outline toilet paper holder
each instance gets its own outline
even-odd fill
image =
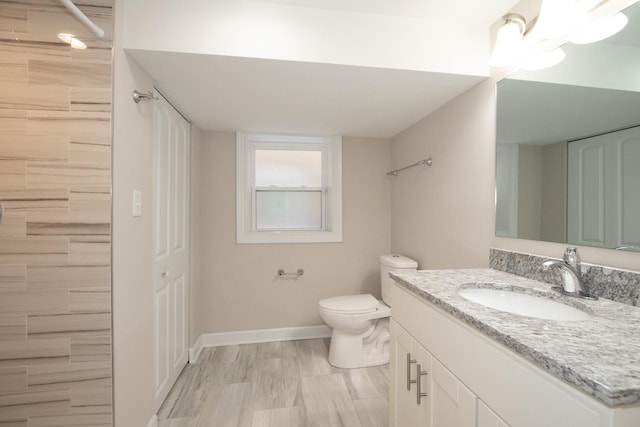
[[[301,276],[304,274],[304,270],[301,268],[300,268],[295,272],[287,272],[283,269],[278,269],[277,271],[277,275],[280,276]]]

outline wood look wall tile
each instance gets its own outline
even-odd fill
[[[70,361],[73,363],[88,362],[111,361],[111,339],[110,335],[97,335],[93,337],[84,337],[80,336],[71,338],[71,352]]]
[[[108,164],[72,163],[40,162],[29,162],[27,165],[27,186],[36,188],[58,188],[77,184],[81,184],[86,187],[110,185],[110,169]]]
[[[29,392],[0,395],[0,419],[15,417],[29,417],[39,415],[64,414],[70,410],[70,390],[53,390],[42,392]]]
[[[0,191],[9,188],[22,188],[26,186],[26,162],[21,160],[4,160],[0,159]]]
[[[71,313],[104,312],[111,312],[111,292],[110,288],[106,287],[104,288],[83,289],[77,290],[70,290],[70,296],[69,309]]]
[[[0,264],[0,290],[22,288],[26,287],[26,264]],[[3,235],[0,232],[0,237]]]
[[[0,394],[9,393],[23,392],[27,391],[27,368],[23,366],[17,366],[13,367],[0,367]]]
[[[43,111],[33,110],[27,112],[27,132],[31,135],[64,135],[72,137],[103,137],[110,134],[111,121],[110,113],[100,112],[91,112],[73,111],[69,112],[55,111]]]
[[[110,331],[111,317],[110,313],[78,313],[74,314],[42,315],[28,316],[27,331],[28,339],[39,337],[61,337],[68,336],[72,337],[86,335],[93,336],[97,333],[104,333],[108,334]]]
[[[29,60],[28,70],[28,83],[38,85],[56,85],[60,86],[65,85],[72,87],[109,88],[111,85],[111,63],[96,63],[76,61],[46,60],[37,60]]]
[[[68,313],[69,309],[69,292],[66,290],[35,290],[0,290],[0,312],[7,315],[16,314],[51,314]]]
[[[59,41],[41,41],[25,39],[19,39],[15,41],[11,39],[3,38],[0,42],[0,57],[6,53],[15,54],[15,53],[26,54],[30,59],[47,60],[58,60],[66,58],[70,58],[70,47],[67,45]]]
[[[111,152],[111,146],[93,143],[70,142],[69,151],[70,162],[89,163],[98,163],[103,162],[106,157],[107,159]]]
[[[6,31],[14,33],[26,33],[28,30],[28,7],[25,5],[11,4],[13,5],[5,4],[0,4],[0,31]]]
[[[46,339],[19,341],[13,341],[3,342],[0,348],[0,362],[4,362],[0,366],[10,366],[32,364],[51,363],[51,359],[59,359],[57,363],[63,363],[70,355],[70,338],[58,338],[56,339]]]
[[[87,40],[87,49],[83,50],[73,50],[71,53],[71,59],[75,61],[81,61],[110,64],[113,56],[112,53],[112,47],[103,41],[95,40]]]
[[[30,366],[28,370],[28,387],[29,391],[42,391],[69,388],[67,389],[75,388],[79,390],[90,387],[104,387],[110,385],[112,376],[111,362],[88,362],[86,363],[75,363],[63,364]]]
[[[54,426],[77,427],[84,427],[88,426],[95,427],[112,427],[112,416],[110,412],[103,414],[70,414],[49,416],[37,417],[30,417],[29,422],[29,427],[50,427]],[[0,427],[5,427],[4,425],[0,424]]]
[[[24,84],[20,84],[12,82],[0,82],[0,92],[4,94],[0,99],[0,109],[6,109],[29,110],[46,110],[69,111],[69,88],[61,86],[40,86]]]
[[[0,128],[3,134],[12,134],[17,135],[25,133],[27,128],[27,111],[5,110],[0,110]],[[0,50],[0,57],[2,53]]]
[[[25,418],[18,419],[14,418],[10,419],[4,420],[0,420],[0,427],[28,427],[28,420]]]
[[[69,192],[65,189],[22,188],[0,188],[0,197],[7,212],[23,213],[38,212],[67,212],[69,208]]]
[[[0,159],[15,160],[26,160],[35,161],[40,160],[59,161],[68,160],[69,156],[69,137],[57,135],[22,135],[0,134],[0,145],[3,149],[0,153]]]
[[[43,237],[31,237],[24,239],[0,239],[0,264],[18,264],[41,265],[54,265],[67,263],[69,255],[69,239],[65,237],[49,236]]]
[[[111,246],[109,236],[96,236],[92,237],[74,236],[70,239],[69,254],[69,263],[79,265],[109,265],[111,257]]]
[[[0,342],[13,341],[26,341],[26,329],[27,319],[26,315],[14,316],[7,316],[3,315],[0,319]]]
[[[89,88],[74,88],[76,87],[70,89],[70,110],[75,111],[89,111],[110,112],[112,109],[112,93],[110,88],[105,89]],[[0,65],[0,77],[2,69]],[[109,50],[109,57],[110,55],[110,48]]]
[[[103,212],[99,214],[71,213],[31,214],[27,214],[27,236],[33,236],[47,235],[56,236],[96,235],[110,235],[110,221],[108,212]]]
[[[0,239],[9,238],[22,238],[26,237],[26,219],[24,214],[19,214],[12,213],[8,211],[3,216],[2,221],[2,225],[0,228]],[[1,269],[0,272],[0,288],[2,288],[2,282]]]
[[[112,403],[112,394],[111,387],[90,387],[87,386],[83,387],[71,387],[71,407],[82,407],[93,406],[91,407],[101,406],[110,407]]]
[[[2,53],[0,56],[0,82],[7,83],[26,84],[28,79],[27,72],[27,56],[23,54]]]
[[[27,287],[30,289],[73,289],[104,287],[110,287],[111,275],[109,265],[97,266],[69,265],[60,265],[58,266],[27,266]]]
[[[93,192],[71,191],[69,201],[70,212],[75,213],[85,213],[89,214],[102,213],[109,213],[111,210],[111,194],[109,191],[101,192]]]

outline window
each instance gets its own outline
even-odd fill
[[[237,132],[237,243],[292,243],[315,242],[342,242],[341,137],[304,136],[260,134]]]

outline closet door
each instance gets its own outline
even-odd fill
[[[153,266],[155,339],[156,411],[158,410],[188,360],[189,278],[189,185],[190,127],[188,122],[155,90],[154,113],[154,188],[153,194],[154,262]]]

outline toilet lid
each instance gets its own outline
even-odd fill
[[[327,298],[319,301],[319,304],[323,309],[335,312],[354,314],[359,314],[371,312],[375,310],[379,303],[379,302],[376,298],[369,294],[361,294],[359,295],[350,295]]]

